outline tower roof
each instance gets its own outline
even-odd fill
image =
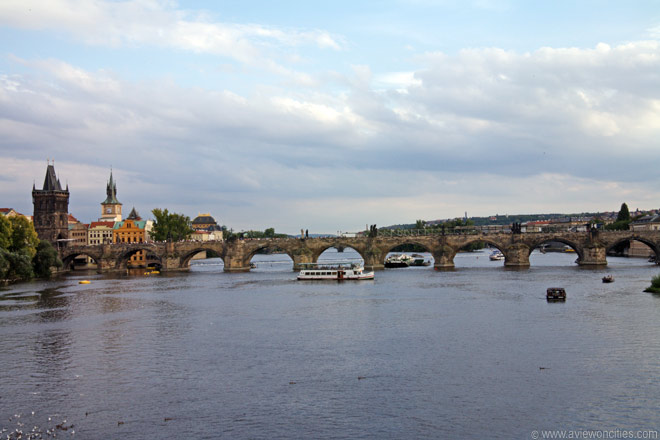
[[[127,219],[135,220],[137,221],[141,220],[141,218],[134,207],[133,207]]]
[[[48,164],[47,170],[45,178],[43,187],[43,191],[63,191],[60,183],[56,176],[54,165]]]
[[[200,214],[196,217],[190,222],[194,225],[201,224],[216,224],[216,220],[209,214],[208,213],[204,214]]]
[[[114,204],[121,205],[121,203],[117,200],[116,195],[117,191],[116,184],[113,179],[112,172],[111,170],[109,182],[108,180],[106,191],[107,196],[105,200],[100,204],[104,205],[109,204]]]

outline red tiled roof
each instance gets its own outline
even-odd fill
[[[93,228],[101,226],[105,226],[109,228],[113,228],[114,224],[115,223],[111,221],[109,222],[97,221],[95,222],[91,222],[89,226],[91,228]]]
[[[0,213],[3,213],[1,214],[6,215],[13,211],[14,211],[16,215],[27,217],[20,213],[16,211],[12,208],[0,208]]]

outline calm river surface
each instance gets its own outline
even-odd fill
[[[509,271],[483,253],[458,254],[455,271],[441,272],[426,268],[387,269],[376,273],[376,280],[359,282],[298,282],[287,255],[262,255],[255,257],[258,267],[249,273],[225,274],[220,259],[196,261],[190,272],[147,276],[113,276],[79,272],[57,280],[16,285],[0,290],[0,429],[52,429],[58,424],[70,429],[57,431],[58,437],[101,439],[187,438],[198,439],[348,438],[352,439],[413,438],[530,438],[533,430],[556,429],[631,430],[660,429],[660,296],[642,292],[660,269],[641,259],[610,259],[608,268],[592,270],[574,266],[575,254],[532,254],[530,270]],[[546,303],[544,290],[550,286],[566,287],[567,303]],[[349,250],[341,254],[326,252],[324,258],[358,258]],[[613,274],[616,280],[612,285],[600,282],[604,274]]]

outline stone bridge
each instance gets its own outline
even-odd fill
[[[251,258],[259,251],[265,249],[281,249],[293,260],[293,270],[298,270],[301,264],[316,262],[321,254],[329,248],[353,248],[364,260],[366,270],[384,269],[384,262],[388,252],[404,244],[414,244],[423,247],[434,256],[434,269],[454,268],[454,256],[462,248],[475,242],[483,242],[500,250],[505,256],[504,265],[510,267],[528,267],[530,263],[529,256],[534,249],[548,242],[560,242],[574,249],[578,257],[577,264],[585,266],[607,265],[606,255],[609,250],[625,242],[636,240],[646,244],[660,262],[660,231],[602,231],[594,230],[586,232],[508,233],[477,233],[442,235],[357,237],[353,238],[342,237],[297,239],[293,238],[283,239],[238,240],[222,242],[175,242],[111,244],[67,247],[60,250],[60,257],[67,268],[76,256],[88,256],[95,260],[99,271],[119,271],[126,270],[129,257],[142,249],[159,260],[162,271],[187,270],[193,256],[202,251],[213,251],[223,259],[225,271],[249,271]]]

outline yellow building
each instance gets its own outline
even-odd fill
[[[146,221],[141,220],[134,207],[129,216],[126,220],[117,222],[114,223],[113,232],[113,243],[137,243],[146,242],[146,235],[145,231]],[[146,253],[143,251],[139,251],[132,255],[128,263],[128,267],[146,267],[147,263],[146,258]]]

